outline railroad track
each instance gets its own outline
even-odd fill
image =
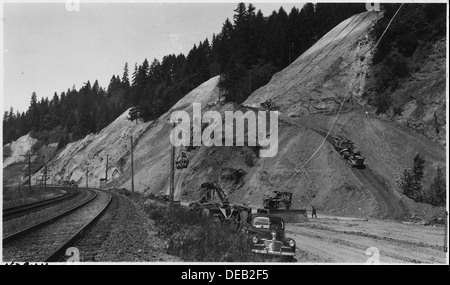
[[[3,210],[3,221],[7,221],[16,218],[35,212],[45,209],[63,202],[76,197],[82,193],[78,190],[72,189],[63,189],[69,192],[68,193],[52,198],[39,201],[15,207],[8,208]]]
[[[70,246],[75,246],[79,251],[79,257],[81,262],[97,262],[103,260],[97,255],[101,252],[100,249],[103,244],[110,233],[113,225],[113,221],[117,214],[119,207],[119,198],[113,193],[112,199],[107,211],[103,215],[95,224],[90,230],[83,234],[78,236],[80,240],[74,241],[76,242]],[[59,261],[67,261],[70,256],[64,256],[60,255],[60,258],[56,257]]]
[[[20,231],[3,238],[3,261],[30,262],[56,262],[62,260],[68,247],[75,245],[83,236],[102,216],[107,210],[111,202],[112,196],[109,192],[100,190],[89,189],[87,190],[81,190],[84,196],[82,201],[61,214],[56,215],[39,224]]]

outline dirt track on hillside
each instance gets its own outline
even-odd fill
[[[358,169],[352,168],[352,171],[374,196],[377,201],[380,208],[379,213],[380,218],[387,219],[396,219],[401,218],[404,212],[402,206],[398,203],[397,199],[388,189],[385,185],[369,168],[363,169]]]
[[[389,189],[384,182],[371,171],[370,166],[367,166],[363,169],[359,169],[348,166],[360,181],[370,192],[375,198],[379,206],[379,217],[385,219],[398,219],[402,217],[404,210],[402,206],[398,203],[398,199],[389,191]],[[326,137],[327,133],[321,130],[315,129],[313,130],[324,137]],[[327,137],[327,141],[331,144],[333,143],[333,138],[331,135]]]

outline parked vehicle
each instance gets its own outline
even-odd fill
[[[248,235],[248,238],[251,243],[251,252],[271,256],[278,256],[285,257],[288,259],[293,259],[295,255],[296,244],[294,240],[285,236],[285,222],[281,217],[268,214],[253,214],[248,217],[248,223],[246,231]]]

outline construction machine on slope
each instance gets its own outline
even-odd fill
[[[270,195],[265,195],[263,198],[263,210],[259,210],[260,213],[267,213],[279,216],[285,220],[286,222],[295,223],[307,221],[307,213],[306,209],[291,209],[292,200],[293,192],[272,191],[274,192]]]
[[[348,160],[351,166],[354,167],[364,168],[365,166],[365,159],[360,153],[360,151],[355,148],[354,143],[349,140],[349,139],[341,137],[335,137],[333,144],[334,147],[343,158]]]
[[[176,168],[178,169],[187,168],[188,164],[189,164],[189,160],[186,153],[183,151],[178,155],[175,164],[176,162]]]
[[[269,99],[264,102],[260,104],[261,108],[262,108],[269,111],[275,111],[279,110],[279,107],[276,106],[275,103],[273,103],[271,99]]]
[[[204,216],[213,218],[214,221],[227,222],[231,222],[239,225],[246,222],[248,215],[251,214],[251,208],[244,205],[240,205],[229,202],[226,195],[218,183],[214,182],[215,183],[204,183],[200,186],[205,190],[202,195],[198,202],[194,202],[189,205],[190,210],[196,211]],[[219,201],[215,200],[215,196],[219,197]]]

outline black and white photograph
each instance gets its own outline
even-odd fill
[[[2,219],[0,264],[96,265],[135,264],[189,266],[168,276],[175,281],[276,280],[270,266],[317,265],[360,265],[449,264],[448,247],[448,87],[448,1],[398,2],[329,1],[325,2],[275,1],[246,2],[232,1],[160,1],[68,0],[40,1],[0,0],[2,131],[3,147],[1,201]],[[201,266],[218,266],[203,271]]]

